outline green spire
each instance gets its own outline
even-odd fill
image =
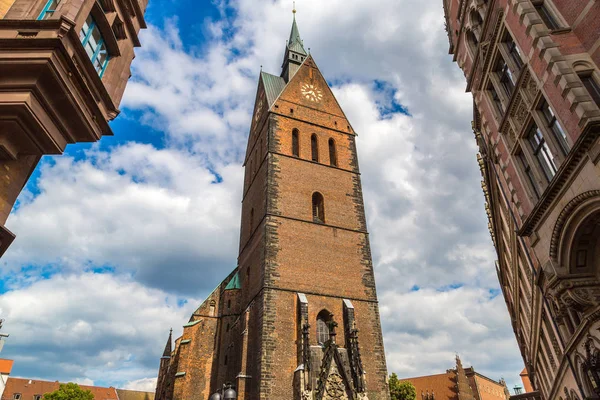
[[[307,55],[307,53],[303,46],[303,42],[300,35],[295,16],[296,14],[295,3],[293,13],[294,17],[293,19],[293,23],[288,44],[288,48],[289,50],[305,56]]]

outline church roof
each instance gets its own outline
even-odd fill
[[[306,56],[307,54],[306,50],[304,49],[303,44],[296,21],[294,12],[294,18],[292,27],[288,44],[288,49],[295,52]]]
[[[286,86],[285,78],[269,74],[265,72],[261,72],[261,77],[265,91],[268,103],[269,108],[271,107]]]
[[[239,276],[239,272],[236,272],[236,273],[233,277],[229,282],[225,289],[226,290],[242,289],[241,288],[241,284]]]
[[[170,333],[163,353],[163,357],[170,357],[172,352],[172,330],[171,328]]]

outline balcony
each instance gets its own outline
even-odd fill
[[[107,122],[117,116],[119,112],[86,54],[74,29],[75,23],[63,17],[61,19],[37,21],[27,20],[0,20],[0,160],[15,160],[21,155],[61,154],[68,143],[85,142],[95,142],[105,135],[113,135]]]

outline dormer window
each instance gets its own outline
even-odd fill
[[[48,0],[48,1],[45,6],[41,13],[38,17],[37,19],[40,20],[50,19],[56,10],[57,6],[60,4],[61,0]]]
[[[85,22],[80,33],[80,39],[84,48],[90,59],[95,69],[98,73],[100,77],[102,77],[108,64],[109,58],[108,50],[103,37],[94,19],[90,14]]]

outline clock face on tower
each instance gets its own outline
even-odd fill
[[[319,102],[322,100],[323,96],[322,91],[315,85],[306,83],[302,85],[301,90],[302,95],[307,99],[313,102]]]

